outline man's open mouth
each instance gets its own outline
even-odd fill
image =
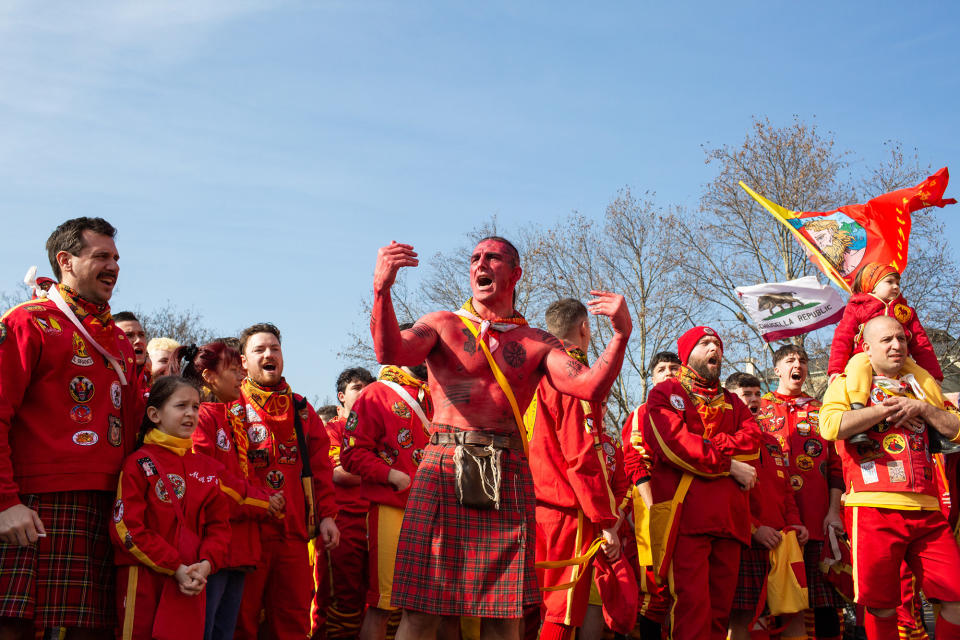
[[[272,363],[265,363],[262,368],[265,371],[271,372],[276,371],[277,367],[276,364]]]
[[[493,281],[491,277],[485,276],[478,276],[476,281],[479,286],[484,287],[491,285]]]
[[[796,371],[791,373],[791,380],[796,381],[800,381],[802,378],[801,373]]]
[[[109,286],[114,286],[118,277],[114,274],[100,274],[98,277],[98,281]]]

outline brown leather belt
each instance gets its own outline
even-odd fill
[[[486,446],[492,446],[499,449],[508,449],[523,452],[522,440],[516,436],[510,436],[474,431],[458,431],[454,432],[436,432],[431,435],[430,444],[448,444]]]

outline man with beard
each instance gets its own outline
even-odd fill
[[[755,485],[756,469],[744,460],[757,460],[759,431],[751,413],[737,396],[720,388],[719,379],[723,350],[722,342],[713,329],[701,326],[689,330],[677,340],[678,353],[683,365],[676,378],[666,380],[651,391],[647,404],[648,419],[644,425],[644,441],[653,463],[650,485],[653,502],[650,525],[655,568],[660,579],[667,578],[673,601],[670,613],[670,637],[680,639],[725,638],[738,572],[741,547],[750,541],[749,506],[745,491]]]
[[[636,528],[642,526],[644,512],[648,512],[652,502],[649,484],[651,460],[643,440],[643,425],[646,421],[646,402],[628,416],[622,428],[624,466],[628,481],[635,486],[632,497],[634,504],[634,536],[645,550],[649,550],[650,541],[646,530],[637,532]],[[662,627],[669,609],[669,593],[665,586],[657,583],[655,572],[650,565],[639,566],[639,561],[636,566],[640,591],[639,614],[638,625],[642,640],[660,640]],[[680,359],[675,353],[664,351],[654,355],[648,367],[653,387],[676,375],[681,367]],[[632,556],[639,552],[626,546],[625,552]]]
[[[898,639],[896,608],[901,602],[901,567],[904,560],[916,577],[927,597],[942,604],[935,631],[938,640],[960,639],[960,551],[940,507],[934,468],[929,451],[929,430],[934,429],[953,442],[960,438],[960,414],[946,403],[938,387],[922,388],[913,376],[901,375],[909,349],[903,327],[895,317],[878,316],[866,322],[863,332],[864,348],[874,372],[868,407],[852,410],[844,373],[832,381],[824,397],[820,428],[823,437],[837,443],[847,490],[845,508],[851,540],[855,601],[867,608],[865,627],[870,640]],[[871,444],[852,444],[846,439],[858,433],[867,433]]]
[[[840,500],[844,487],[840,460],[832,443],[824,439],[820,432],[820,402],[804,393],[802,388],[808,374],[808,359],[804,348],[790,343],[776,350],[773,357],[775,374],[778,379],[778,389],[763,395],[758,422],[763,431],[775,437],[783,451],[787,471],[802,521],[809,533],[810,539],[804,546],[804,557],[811,607],[814,611],[816,637],[825,640],[841,636],[837,610],[844,605],[841,597],[825,579],[819,567],[820,558],[831,527],[839,532],[843,531]]]
[[[132,450],[143,409],[130,342],[112,320],[109,304],[119,271],[114,227],[102,218],[68,219],[51,234],[46,245],[52,270],[59,283],[44,278],[37,284],[40,297],[14,307],[0,318],[0,571],[0,638],[33,638],[36,630],[66,627],[68,638],[101,638],[111,635],[115,621],[113,556],[108,531],[121,464],[126,454]]]
[[[134,351],[136,376],[141,380],[141,387],[145,388],[149,387],[150,376],[145,367],[147,360],[147,343],[146,334],[138,318],[132,311],[124,311],[113,314],[114,322],[125,334]]]
[[[257,568],[247,576],[235,637],[244,640],[257,639],[261,611],[265,610],[267,631],[274,640],[303,640],[310,631],[310,606],[313,587],[308,555],[308,540],[314,536],[328,549],[337,546],[340,534],[334,521],[337,513],[329,454],[329,440],[321,422],[311,406],[302,396],[293,393],[283,378],[283,359],[279,331],[273,324],[263,323],[246,328],[241,335],[241,359],[248,376],[242,383],[240,400],[232,407],[244,420],[245,431],[235,443],[239,454],[247,457],[250,480],[271,492],[282,491],[285,499],[285,518],[260,522],[262,555]],[[303,478],[305,464],[312,472]]]
[[[429,440],[428,429],[433,410],[426,381],[426,366],[402,367],[387,365],[381,371],[377,381],[365,387],[353,404],[348,416],[341,455],[345,470],[361,477],[364,494],[368,501],[367,534],[368,568],[366,602],[367,606],[359,636],[360,640],[384,640],[391,612],[398,610],[391,602],[397,546],[410,486]]]
[[[411,367],[426,361],[435,411],[430,442],[413,483],[398,546],[393,603],[405,610],[397,638],[401,640],[434,636],[442,616],[481,616],[481,633],[484,638],[518,638],[524,609],[541,601],[534,571],[534,494],[525,449],[520,407],[528,406],[539,381],[545,374],[560,391],[595,403],[603,400],[620,370],[632,325],[624,299],[619,295],[594,290],[588,306],[594,314],[609,315],[615,335],[592,369],[569,357],[556,337],[530,327],[514,307],[515,287],[522,274],[517,249],[502,237],[481,239],[470,256],[470,282],[473,295],[458,312],[440,311],[423,316],[410,330],[400,331],[389,292],[400,268],[419,264],[412,246],[394,243],[380,250],[375,271],[371,330],[378,361]]]

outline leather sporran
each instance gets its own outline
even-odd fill
[[[455,476],[455,490],[458,503],[467,507],[479,509],[499,509],[502,471],[501,462],[501,450],[491,446],[457,445],[453,457]]]

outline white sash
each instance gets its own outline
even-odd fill
[[[127,385],[127,379],[120,365],[114,357],[92,338],[80,321],[66,302],[59,291],[58,285],[54,284],[47,292],[47,297],[54,302],[57,307],[74,325],[79,330],[81,334],[109,363],[118,375],[122,385]]]
[[[399,395],[413,410],[422,423],[424,429],[428,430],[430,426],[430,422],[426,418],[425,414],[420,405],[402,386],[394,382],[385,380],[379,381],[386,385]]]

